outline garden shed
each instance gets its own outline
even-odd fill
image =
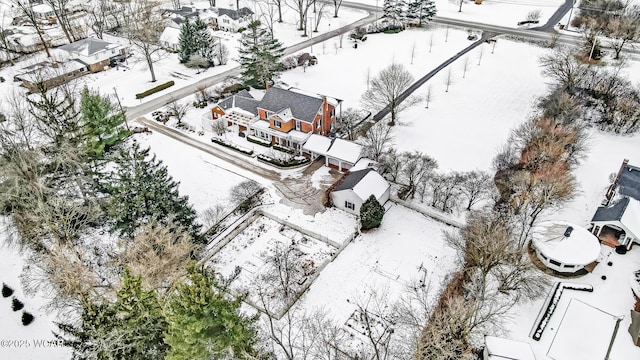
[[[360,207],[372,194],[382,206],[389,200],[390,191],[390,184],[379,174],[373,169],[365,169],[353,172],[344,177],[342,181],[334,188],[330,195],[333,205],[338,208],[356,215],[360,215]]]

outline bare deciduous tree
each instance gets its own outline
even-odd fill
[[[159,40],[160,35],[164,29],[163,23],[156,10],[157,4],[150,0],[135,0],[128,3],[127,18],[127,24],[126,29],[128,38],[133,45],[140,50],[146,61],[151,77],[151,82],[157,81],[154,69],[154,63],[158,61],[160,56],[163,52],[162,46]]]
[[[364,93],[362,97],[362,102],[367,108],[380,109],[384,107],[388,107],[391,115],[391,119],[388,125],[395,125],[399,113],[408,107],[417,103],[420,99],[413,97],[403,99],[402,95],[410,86],[415,80],[408,70],[401,64],[392,64],[384,69],[375,77],[371,81],[371,88]]]
[[[411,197],[412,199],[415,197],[415,193],[418,183],[423,179],[429,178],[433,170],[437,168],[437,162],[429,156],[418,151],[406,152],[401,155],[402,161],[402,167],[400,173],[399,179],[404,185],[404,191],[403,198]]]
[[[450,85],[452,85],[454,82],[454,75],[451,68],[449,68],[446,73],[443,81],[446,86],[445,92],[448,92]]]
[[[175,281],[186,275],[186,266],[191,260],[191,255],[197,252],[198,248],[187,232],[176,232],[175,228],[157,224],[150,223],[141,228],[132,240],[122,240],[123,251],[116,258],[116,263],[123,268],[127,268],[136,276],[140,276],[145,287],[162,291],[168,290]]]
[[[48,57],[52,57],[49,51],[49,46],[50,46],[44,38],[44,34],[41,28],[38,18],[33,10],[31,2],[26,0],[11,0],[11,4],[15,6],[18,10],[28,21],[31,26],[33,26]]]
[[[356,127],[362,118],[361,113],[355,109],[351,108],[347,108],[341,115],[337,124],[338,131],[342,132],[348,140],[354,140],[356,133]]]
[[[181,102],[174,98],[172,101],[167,104],[167,108],[169,116],[174,116],[178,121],[178,125],[183,120],[189,110],[191,106],[188,102]]]
[[[308,12],[311,7],[315,5],[315,0],[285,0],[285,4],[297,13],[298,17],[298,26],[297,30],[303,30],[303,35],[301,36],[307,37],[307,26]]]
[[[467,202],[466,210],[469,212],[474,205],[481,201],[491,199],[495,191],[495,187],[493,183],[492,178],[487,172],[475,170],[463,174],[463,181],[461,184],[460,189],[462,193],[466,198]]]
[[[230,196],[233,203],[241,209],[247,210],[257,203],[259,200],[258,195],[263,190],[262,186],[258,183],[252,180],[246,180],[235,186],[230,190]]]
[[[360,139],[360,142],[363,146],[363,150],[366,156],[376,161],[380,161],[383,155],[393,144],[394,139],[391,133],[391,127],[384,125],[380,121],[369,128],[366,132],[364,137]]]
[[[543,68],[543,74],[550,77],[562,85],[566,90],[571,91],[578,87],[588,71],[588,67],[584,64],[578,61],[575,57],[574,49],[563,47],[557,50],[552,54],[541,56],[539,60],[541,65]]]
[[[462,61],[462,66],[463,74],[462,78],[464,79],[466,75],[466,73],[469,67],[470,61],[468,57],[464,57]]]

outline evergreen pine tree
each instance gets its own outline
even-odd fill
[[[420,26],[432,19],[436,12],[436,8],[435,4],[433,0],[414,0],[408,3],[408,7],[407,16],[410,21]]]
[[[261,24],[259,20],[254,20],[248,25],[246,30],[242,34],[239,51],[240,56],[239,61],[243,69],[242,75],[246,85],[255,87],[264,88],[268,82],[273,82],[284,68],[279,58],[284,54],[284,50],[280,42],[272,37],[268,30]]]
[[[166,226],[178,226],[189,232],[195,242],[205,241],[200,232],[201,225],[196,223],[196,213],[190,205],[187,197],[179,195],[177,184],[168,173],[167,168],[154,156],[149,158],[149,149],[142,149],[136,142],[131,149],[121,150],[115,161],[115,171],[111,175],[112,179],[104,186],[107,193],[111,196],[107,208],[107,212],[113,220],[112,230],[130,238],[140,226],[154,220],[158,221]]]
[[[362,229],[368,229],[373,228],[379,226],[382,220],[384,213],[384,208],[372,194],[362,205],[360,209],[360,215],[361,225]]]
[[[181,27],[180,34],[178,38],[179,52],[179,61],[182,63],[186,63],[189,59],[191,55],[197,51],[196,40],[194,36],[194,30],[192,25],[187,18]]]
[[[210,64],[213,64],[217,45],[214,38],[212,36],[206,23],[204,23],[201,19],[197,18],[193,23],[193,27],[194,41],[196,50],[195,53],[199,54],[204,58],[208,60]]]
[[[114,105],[109,99],[90,92],[87,88],[82,91],[80,105],[80,111],[85,128],[85,134],[86,138],[85,151],[90,158],[95,159],[99,159],[114,146],[122,142],[131,132],[126,129],[122,126],[126,120],[126,116],[124,112],[116,109]]]
[[[396,0],[384,0],[383,5],[383,13],[382,18],[385,18],[391,20],[396,20],[396,5],[395,7]]]
[[[407,4],[405,0],[396,0],[395,6],[394,8],[395,14],[395,18],[398,22],[398,26],[402,27],[406,24],[408,19],[407,8]]]
[[[253,326],[255,319],[246,317],[239,312],[241,301],[238,299],[230,300],[221,292],[215,289],[217,284],[212,273],[200,265],[192,265],[187,268],[189,275],[187,281],[178,285],[174,293],[170,295],[165,305],[165,315],[169,325],[165,337],[165,341],[171,347],[167,354],[166,360],[244,359],[255,353],[253,348],[256,343],[256,332]]]
[[[116,294],[116,301],[112,303],[97,304],[89,302],[83,305],[80,325],[62,324],[57,324],[61,332],[56,334],[57,338],[63,340],[65,344],[73,349],[73,359],[164,359],[168,346],[163,339],[167,326],[158,299],[153,291],[146,291],[142,287],[140,278],[131,275],[126,269],[122,276],[122,285]]]

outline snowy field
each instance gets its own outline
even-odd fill
[[[394,205],[386,212],[381,226],[373,231],[364,233],[342,251],[333,262],[326,267],[310,288],[296,304],[299,308],[309,310],[324,308],[340,323],[345,323],[356,308],[347,301],[355,301],[373,290],[384,293],[391,303],[399,299],[409,284],[422,279],[425,275],[431,288],[430,294],[435,298],[438,294],[444,277],[457,268],[455,252],[445,244],[442,231],[454,229],[400,206]]]
[[[0,297],[0,335],[0,359],[18,359],[31,360],[44,359],[59,360],[71,358],[71,350],[60,345],[54,337],[53,331],[58,329],[53,322],[63,320],[56,317],[55,313],[47,312],[43,307],[47,301],[43,294],[33,297],[24,294],[19,278],[24,265],[24,256],[14,248],[8,246],[6,233],[0,232],[0,281],[14,290],[13,296],[6,298]],[[21,317],[24,310],[34,315],[34,320],[29,326],[22,326]],[[12,311],[11,305],[13,297],[24,303],[24,308],[19,311]],[[6,221],[3,217],[0,222]]]

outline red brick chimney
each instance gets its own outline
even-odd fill
[[[620,177],[626,165],[628,165],[629,159],[624,159],[620,168],[613,182],[608,189],[606,193],[605,198],[602,204],[602,205],[607,206],[608,206],[611,200],[612,199]]]
[[[328,109],[328,105],[326,96],[322,96],[322,102],[323,100],[322,107],[322,116],[323,120],[322,129],[322,135],[326,136],[327,119]]]

